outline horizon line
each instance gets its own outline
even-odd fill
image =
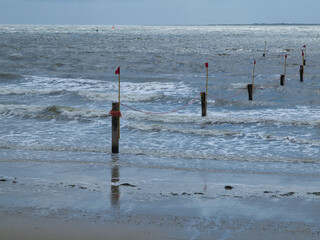
[[[132,26],[229,26],[227,25],[232,26],[236,25],[243,26],[247,25],[251,26],[268,25],[277,25],[281,26],[290,25],[295,25],[297,26],[302,25],[300,26],[307,25],[320,25],[320,23],[215,23],[195,24],[77,24],[79,23],[73,24],[64,24],[50,23],[52,24],[46,23],[0,23],[0,25],[41,25],[46,26],[44,25],[51,26],[74,26],[72,25],[81,26]]]

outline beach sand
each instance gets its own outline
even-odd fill
[[[30,213],[28,209],[21,210],[20,208],[19,213],[6,212],[1,214],[1,226],[0,224],[1,239],[14,239],[37,240],[45,239],[49,240],[62,239],[68,240],[73,239],[94,239],[98,240],[107,239],[195,239],[246,239],[250,240],[259,239],[263,240],[272,239],[290,239],[294,240],[309,239],[319,239],[319,228],[317,232],[312,224],[296,223],[286,223],[275,221],[264,221],[250,222],[246,221],[242,222],[241,219],[230,221],[223,221],[218,225],[211,223],[206,223],[207,226],[200,227],[201,223],[197,226],[204,229],[202,232],[195,228],[193,232],[181,225],[186,220],[178,218],[174,219],[170,218],[161,220],[166,222],[165,226],[156,221],[156,215],[153,215],[154,222],[150,223],[127,223],[95,222],[94,219],[89,219],[85,217],[82,219],[64,219],[63,216],[48,216],[44,217],[26,216]],[[139,222],[139,216],[134,221]]]
[[[152,168],[122,165],[118,163],[109,164],[93,163],[80,163],[25,161],[4,161],[0,161],[0,229],[1,239],[153,239],[284,239],[320,239],[320,199],[318,178],[313,176],[299,176],[250,173],[242,172],[223,172]]]

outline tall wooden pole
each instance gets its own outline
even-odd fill
[[[116,113],[113,115],[112,116],[112,153],[119,153],[119,146],[120,122],[120,116],[119,112],[120,108],[120,104],[118,103],[112,103],[112,111]]]
[[[254,60],[253,75],[252,84],[248,84],[247,87],[249,99],[249,101],[252,101],[253,99],[253,94],[254,84],[254,80],[255,70],[256,60]]]
[[[306,61],[307,55],[306,45],[302,46],[305,48],[305,54],[304,58],[303,65],[306,65]]]
[[[254,60],[253,74],[252,85],[253,86],[254,85],[255,71],[256,60]]]
[[[121,104],[120,99],[120,72],[119,70],[118,83],[118,89],[119,89],[118,94],[119,112],[120,110],[120,102]],[[120,140],[120,117],[118,118],[119,124],[118,122],[119,127],[118,128],[118,137]]]
[[[208,63],[205,64],[206,68],[206,99],[205,97],[206,104],[207,106],[207,102],[208,90]]]
[[[207,114],[207,104],[208,88],[208,62],[205,63],[206,71],[206,90],[205,92],[201,92],[202,114],[202,116],[206,116]]]
[[[116,69],[115,74],[118,75],[118,108],[119,106],[118,110],[120,113],[120,102],[121,104],[120,99],[120,66]],[[120,118],[117,120],[119,121],[118,124],[119,125],[118,132],[118,138],[120,138]]]
[[[286,71],[287,59],[287,54],[285,54],[285,60],[284,71],[284,75],[286,75]]]
[[[281,75],[280,78],[280,85],[283,86],[285,85],[285,80],[286,70],[286,66],[287,54],[285,54],[285,58],[284,71],[284,75]]]

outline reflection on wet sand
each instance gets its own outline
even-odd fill
[[[118,160],[119,160],[118,156],[117,156],[113,154],[112,156],[112,160],[113,166],[111,170],[111,205],[115,207],[119,207],[120,192],[120,188],[119,181],[120,181],[119,176],[119,167],[117,164]]]

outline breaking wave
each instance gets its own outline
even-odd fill
[[[245,135],[239,131],[219,130],[194,129],[182,128],[181,128],[173,126],[157,124],[137,124],[131,123],[126,126],[129,128],[142,131],[159,132],[169,132],[176,133],[189,134],[193,134],[203,136],[219,137],[228,136],[235,136],[239,137]]]
[[[220,124],[240,125],[245,124],[260,124],[281,125],[304,126],[313,126],[320,127],[320,119],[316,117],[316,114],[313,118],[309,118],[301,119],[300,115],[283,115],[280,116],[268,114],[261,112],[257,112],[254,114],[247,113],[245,112],[241,113],[231,112],[219,112],[213,113],[205,117],[201,117],[200,111],[198,115],[192,114],[181,114],[159,115],[150,115],[138,113],[130,111],[123,111],[123,117],[133,120],[142,121],[150,121],[168,123],[178,123],[215,125]]]
[[[41,106],[19,105],[0,105],[0,114],[3,115],[17,117],[36,119],[45,120],[50,120],[54,119],[61,120],[82,120],[100,118],[104,118],[109,117],[109,112],[107,111],[92,109],[85,109],[69,107],[57,106]]]

